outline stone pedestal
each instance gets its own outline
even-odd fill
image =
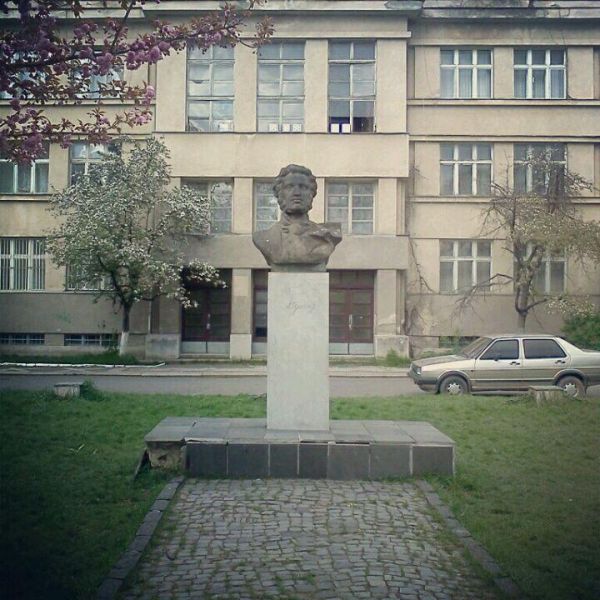
[[[298,430],[329,431],[329,383],[328,372],[329,362],[328,349],[329,327],[329,274],[322,272],[270,272],[268,278],[268,332],[269,340],[267,354],[267,428],[271,430]]]

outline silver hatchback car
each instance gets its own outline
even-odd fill
[[[559,337],[536,334],[511,334],[480,337],[455,355],[426,358],[413,361],[408,374],[421,389],[438,393],[455,394],[490,391],[522,391],[533,385],[557,385],[572,397],[584,396],[588,386],[600,384],[600,352],[580,349]]]

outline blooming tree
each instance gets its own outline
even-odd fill
[[[122,311],[121,355],[126,349],[130,324],[130,313],[134,305],[141,301],[151,301],[161,296],[175,298],[185,306],[194,306],[182,279],[183,251],[188,233],[208,233],[209,209],[207,198],[190,188],[170,188],[169,154],[163,143],[155,138],[149,138],[144,141],[124,145],[123,153],[109,153],[85,175],[81,175],[74,184],[51,198],[50,209],[60,224],[48,235],[48,249],[56,265],[68,267],[71,286],[78,288],[96,288],[96,299],[104,297],[111,299]],[[186,279],[222,285],[216,268],[198,261],[186,264]]]
[[[156,20],[148,32],[132,34],[128,25],[134,12],[147,3],[160,0],[125,0],[86,2],[79,0],[0,0],[0,97],[10,98],[10,109],[0,116],[0,153],[18,162],[30,162],[43,152],[44,141],[55,142],[67,147],[73,137],[84,138],[93,143],[103,143],[126,127],[141,125],[151,120],[151,105],[156,91],[149,85],[132,86],[118,76],[124,69],[133,70],[156,63],[172,52],[181,52],[188,43],[205,50],[213,45],[230,46],[241,42],[251,45],[260,45],[272,34],[272,28],[269,19],[259,21],[253,38],[243,41],[241,31],[249,10],[263,0],[247,0],[247,10],[238,10],[227,2],[221,10],[191,19],[178,26]],[[72,121],[66,118],[51,120],[43,109],[44,105],[77,105],[90,96],[90,82],[97,82],[92,93],[98,104],[87,113],[87,120]],[[101,107],[102,101],[108,98],[125,103],[124,110],[110,117]],[[98,9],[106,9],[109,16],[116,12],[122,11],[120,16],[97,19]],[[92,9],[96,14],[96,20],[84,18]]]
[[[513,274],[498,272],[469,289],[458,302],[460,307],[470,304],[477,295],[495,286],[506,287],[511,285],[514,295],[514,308],[517,313],[519,330],[524,331],[527,318],[532,309],[543,304],[568,316],[586,314],[594,308],[586,299],[576,299],[565,292],[550,293],[537,287],[540,271],[549,257],[559,256],[582,261],[589,260],[596,265],[600,263],[600,221],[585,221],[574,205],[574,201],[586,191],[592,191],[592,184],[584,178],[568,169],[563,161],[557,161],[550,150],[531,154],[519,164],[522,182],[513,186],[493,183],[493,196],[486,210],[482,235],[489,237],[497,236],[506,239],[504,248],[513,258]]]

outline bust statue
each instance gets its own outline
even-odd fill
[[[281,210],[280,220],[268,229],[254,232],[253,241],[273,270],[291,270],[295,267],[316,271],[324,271],[328,260],[335,247],[342,239],[340,223],[326,223],[320,224],[310,221],[308,217],[317,189],[316,179],[309,168],[298,165],[291,164],[281,169],[275,181],[274,192]]]

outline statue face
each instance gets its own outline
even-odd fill
[[[312,206],[313,197],[310,178],[302,173],[290,173],[284,177],[282,184],[280,188],[278,201],[282,211],[288,214],[297,214],[308,213]]]

